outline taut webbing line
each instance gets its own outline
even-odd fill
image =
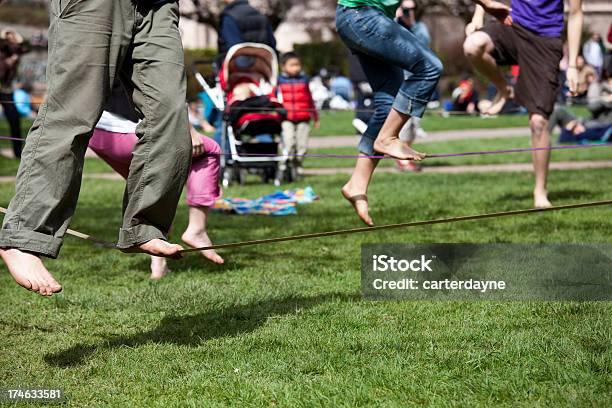
[[[437,224],[443,224],[466,221],[493,218],[498,218],[519,215],[592,207],[608,205],[612,205],[612,200],[599,201],[573,204],[543,208],[526,209],[482,214],[471,215],[429,220],[375,226],[322,232],[280,237],[221,244],[197,248],[193,248],[182,250],[181,253],[187,253],[208,250],[232,248],[267,244],[300,240],[322,238],[326,237],[370,232]],[[74,236],[80,239],[89,241],[108,248],[117,249],[115,245],[108,242],[80,232],[68,229],[67,234]],[[0,213],[6,213],[6,209],[0,206]]]
[[[517,215],[556,211],[568,209],[572,209],[608,205],[612,205],[612,200],[573,204],[544,208],[540,208],[517,210],[502,212],[472,215],[438,219],[384,225],[331,231],[281,237],[214,245],[205,247],[188,249],[180,251],[184,253],[205,250],[231,248],[258,245],[290,241],[310,239],[369,232],[427,225],[441,224],[483,219],[492,218],[498,218]]]

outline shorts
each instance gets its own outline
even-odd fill
[[[561,38],[555,37],[543,37],[515,23],[510,27],[494,21],[485,25],[481,30],[489,35],[495,47],[492,56],[499,65],[519,65],[520,71],[515,88],[516,101],[527,109],[530,114],[539,114],[547,118],[552,114],[559,87],[559,64],[563,55],[563,43]]]

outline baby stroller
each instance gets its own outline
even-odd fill
[[[287,115],[277,98],[278,64],[277,56],[273,49],[266,45],[253,43],[244,43],[233,46],[228,52],[219,70],[214,88],[210,86],[199,72],[194,69],[195,77],[223,116],[221,135],[221,146],[224,153],[221,159],[222,183],[226,187],[235,180],[244,185],[247,174],[259,174],[265,184],[274,179],[274,184],[278,186],[282,178],[278,165],[287,158],[279,154],[278,136],[282,130],[282,122]]]

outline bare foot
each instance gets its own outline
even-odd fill
[[[183,257],[180,251],[184,250],[182,246],[170,243],[161,239],[153,239],[147,242],[125,249],[121,249],[122,252],[127,253],[144,253],[152,255],[175,259],[180,259]]]
[[[534,208],[548,208],[553,207],[551,203],[548,199],[546,191],[534,191]]]
[[[483,113],[487,115],[495,115],[499,114],[502,110],[507,101],[514,98],[514,89],[510,86],[508,86],[504,89],[500,89],[496,95],[489,108]]]
[[[373,226],[374,224],[372,219],[369,215],[369,207],[366,194],[362,192],[357,191],[349,186],[348,182],[341,190],[343,197],[350,202],[359,217],[365,224],[369,226]]]
[[[420,161],[426,157],[426,154],[418,152],[410,147],[407,142],[403,142],[398,138],[382,139],[377,139],[374,144],[374,150],[380,153],[385,154],[396,159]]]
[[[188,229],[184,232],[181,238],[186,244],[193,248],[205,247],[213,245],[206,231],[196,231]],[[204,257],[217,264],[224,264],[224,259],[214,250],[204,250],[200,252]]]
[[[170,270],[167,264],[167,260],[163,257],[151,256],[151,274],[150,278],[153,280],[158,280],[162,278],[170,272]]]
[[[53,277],[48,271],[38,256],[15,249],[8,249],[6,250],[0,250],[0,255],[6,264],[10,273],[16,282],[23,287],[44,296],[49,296],[61,292],[62,287]]]

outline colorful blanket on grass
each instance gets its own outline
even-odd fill
[[[297,215],[297,204],[306,204],[319,200],[319,198],[310,186],[303,189],[277,191],[271,194],[263,196],[253,200],[242,198],[234,198],[230,197],[217,200],[211,210],[218,212],[233,213],[241,215],[254,214],[279,216],[292,215]]]

